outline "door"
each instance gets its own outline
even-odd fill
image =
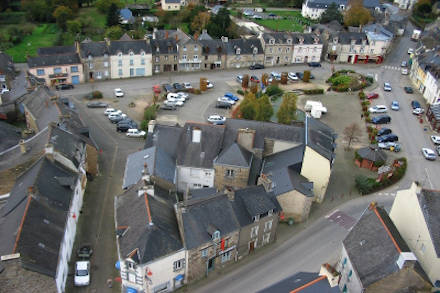
[[[72,84],[79,84],[80,82],[79,76],[77,75],[73,76],[72,77]]]
[[[254,245],[254,241],[250,241],[252,242],[249,242],[249,253],[252,253],[254,250],[255,246]]]
[[[212,258],[208,260],[208,264],[207,266],[208,272],[213,270],[214,269],[215,259],[216,258]]]

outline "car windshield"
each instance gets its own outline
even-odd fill
[[[88,271],[86,270],[76,270],[76,275],[79,276],[86,276],[88,275]]]

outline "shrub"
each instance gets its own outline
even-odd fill
[[[378,162],[374,162],[374,166],[376,167],[380,167],[384,165],[385,163],[385,161],[376,161]]]
[[[98,90],[92,92],[92,99],[102,99],[103,97],[103,95],[101,91],[96,91]]]
[[[369,117],[367,117],[366,120],[367,123],[371,123],[371,118]]]
[[[357,160],[361,161],[362,159],[362,157],[357,153],[359,152],[355,151],[354,156],[355,156],[355,160]]]
[[[303,94],[309,95],[320,94],[324,94],[324,89],[308,89],[310,90],[306,90],[302,91],[305,93]]]
[[[271,86],[268,86],[265,93],[269,96],[279,96],[283,94],[283,90],[278,87],[279,86],[273,85],[269,85]]]
[[[330,82],[335,86],[342,85],[347,85],[351,83],[352,79],[350,76],[345,75],[341,75],[336,77],[330,78]]]
[[[193,93],[199,95],[202,93],[200,89],[194,89]]]
[[[366,80],[370,85],[373,84],[374,80],[372,77],[368,76],[367,78],[366,76]]]
[[[244,91],[240,89],[238,91],[237,89],[237,94],[244,95]]]
[[[355,185],[359,192],[363,195],[373,192],[375,188],[376,183],[377,184],[375,180],[362,175],[358,175],[360,176],[356,176],[355,181]]]
[[[159,105],[152,105],[148,107],[147,107],[144,112],[144,121],[146,121],[147,125],[150,120],[152,120],[156,119],[157,111]]]

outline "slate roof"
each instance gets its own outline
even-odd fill
[[[156,30],[153,32],[155,39],[163,39],[172,38],[178,41],[185,41],[190,39],[191,38],[182,31],[178,29],[179,30]]]
[[[49,140],[48,143],[52,144],[55,151],[60,153],[64,155],[68,159],[73,162],[74,166],[78,168],[81,162],[81,158],[83,154],[85,147],[85,143],[77,136],[58,127],[57,128],[54,123],[50,128]]]
[[[313,183],[293,169],[294,168],[285,167],[283,168],[277,169],[265,174],[273,183],[273,191],[276,196],[295,190],[308,197],[314,197],[313,188]]]
[[[371,25],[367,25],[362,28],[362,31],[366,32],[369,37],[373,39],[380,40],[385,40],[390,41],[393,39],[394,35],[393,33],[389,31],[384,27],[380,24],[369,24]]]
[[[222,151],[215,160],[215,164],[228,165],[233,166],[246,167],[250,167],[253,156],[253,154],[236,143],[234,143]]]
[[[151,52],[151,46],[144,40],[134,40],[130,41],[111,41],[109,49],[111,55],[116,55],[120,52],[122,52],[122,54],[128,54],[132,52],[137,55],[141,54],[142,50],[146,54],[152,53]]]
[[[265,157],[263,161],[263,166],[262,173],[267,174],[274,170],[284,168],[290,166],[298,172],[300,172],[302,164],[304,153],[305,148],[303,144],[295,147],[287,150],[270,155]]]
[[[334,151],[336,148],[335,140],[337,136],[333,129],[328,126],[320,121],[311,117],[307,117],[306,120],[307,135],[306,138],[306,144],[314,150],[326,158],[331,161],[334,157]]]
[[[244,188],[243,189],[235,190],[235,197],[232,203],[236,216],[241,226],[244,227],[252,223],[253,223],[253,217],[255,216],[264,214],[271,210],[275,213],[281,211],[281,208],[272,192],[267,193],[262,185],[258,185]]]
[[[226,48],[225,43],[218,39],[212,40],[200,40],[199,38],[198,42],[201,44],[204,56],[205,55],[209,54],[213,55],[224,54],[226,53]]]
[[[183,248],[182,242],[179,234],[177,221],[174,210],[173,205],[159,200],[152,196],[148,196],[148,203],[153,225],[149,225],[147,206],[144,195],[138,196],[138,190],[144,185],[141,181],[116,198],[116,219],[118,227],[128,226],[123,235],[118,237],[121,258],[127,258],[130,253],[138,248],[138,253],[132,259],[138,263],[142,264],[154,261],[154,260],[178,251]]]
[[[172,38],[167,38],[169,39],[159,39],[151,40],[150,42],[152,49],[152,51],[153,55],[164,54],[176,54],[178,53],[177,48],[177,44],[176,40]]]
[[[165,3],[170,4],[180,4],[181,1],[179,0],[165,0]]]
[[[28,57],[27,61],[29,68],[42,67],[61,65],[66,65],[81,64],[78,54],[74,53],[75,54],[61,55],[48,55],[33,57]]]
[[[257,156],[253,156],[253,158],[252,160],[249,174],[248,185],[255,185],[257,184],[257,180],[260,175],[260,173],[263,161],[259,158]]]
[[[184,128],[180,126],[173,126],[157,124],[156,123],[153,133],[148,133],[147,135],[146,142],[144,148],[148,148],[154,146],[158,147],[169,154],[171,157],[176,158],[178,149],[180,153],[180,149],[179,140]]]
[[[439,213],[440,205],[440,191],[422,189],[420,193],[417,196],[421,210],[424,216],[426,224],[432,240],[434,248],[438,257],[440,257],[440,217]]]
[[[208,34],[206,30],[203,30],[201,34],[198,37],[198,41],[207,40],[213,40],[213,38]],[[220,40],[219,40],[220,42],[222,41]]]
[[[376,146],[368,146],[357,150],[358,155],[362,158],[373,162],[386,161],[387,157],[386,153],[382,150]]]
[[[220,237],[239,230],[240,226],[233,209],[232,205],[227,196],[221,193],[218,193],[202,199],[192,199],[184,203],[184,212],[182,212],[182,217],[183,229],[185,237],[185,247],[189,250],[196,248],[204,244],[211,242],[211,236],[208,231],[215,229],[220,230]]]
[[[227,119],[225,125],[225,131],[222,149],[226,148],[236,141],[238,134],[238,130],[247,128],[256,130],[254,141],[254,148],[263,149],[264,147],[264,139],[267,138],[286,141],[293,142],[300,144],[304,143],[304,127],[279,124],[270,122],[263,122],[250,120],[238,119]]]
[[[217,189],[214,187],[210,188],[202,188],[194,189],[190,190],[190,198],[203,198],[211,195],[217,193]]]
[[[283,32],[273,32],[271,33],[263,33],[262,36],[266,45],[269,44],[270,40],[274,39],[275,40],[275,44],[288,44],[287,42],[290,38],[291,42],[290,44],[293,45],[293,38],[292,34]]]
[[[368,44],[368,40],[365,32],[339,32],[331,35],[333,36],[331,37],[337,37],[339,38],[338,42],[341,44],[351,44],[351,40],[355,40],[355,44],[358,45],[362,44],[362,40],[366,40],[367,41],[366,44]]]
[[[258,38],[251,38],[249,39],[232,39],[228,40],[227,45],[227,54],[230,55],[235,55],[236,53],[236,49],[240,47],[240,55],[252,55],[254,52],[254,48],[257,48],[258,50],[256,54],[264,54],[264,53],[261,42]]]
[[[177,154],[177,165],[182,166],[189,166],[203,168],[212,168],[214,159],[219,154],[223,135],[224,127],[207,124],[188,122],[185,125],[179,141],[179,150]],[[201,130],[201,138],[200,143],[196,143],[192,142],[193,129],[197,129],[197,128]]]
[[[56,95],[46,87],[38,87],[37,89],[30,93],[25,96],[23,103],[26,107],[32,114],[36,120],[37,125],[40,131],[46,127],[51,122],[56,122],[58,119],[60,114],[59,110],[55,104],[51,101],[51,97]]]
[[[88,56],[97,57],[103,57],[105,54],[109,54],[109,49],[106,43],[107,42],[87,42],[85,43],[80,43],[80,54],[81,58],[88,58]]]
[[[319,40],[318,41],[317,44],[322,44],[322,39],[318,36],[316,34],[310,33],[293,33],[292,35],[294,44],[300,44],[300,38],[304,39],[303,40],[303,44],[309,44],[307,45],[315,44],[315,39]]]
[[[41,47],[37,49],[37,53],[39,56],[56,55],[71,55],[75,53],[76,53],[76,49],[74,45],[69,45],[71,46],[61,46],[45,47]]]
[[[338,286],[332,288],[329,283],[326,277],[322,279],[318,273],[304,272],[299,272],[280,281],[258,292],[259,293],[270,293],[274,292],[281,293],[289,293],[306,285],[309,285],[304,288],[298,291],[298,293],[340,293],[340,290]],[[315,282],[314,281],[320,278],[321,278],[319,281]]]
[[[400,253],[393,242],[390,236],[385,229],[384,224],[392,236],[402,252],[411,252],[409,248],[385,210],[378,206],[375,210],[366,209],[359,220],[343,241],[343,245],[349,257],[351,263],[359,278],[363,288],[367,288],[371,284],[400,270],[397,263]]]
[[[21,138],[21,129],[3,121],[0,121],[0,152],[1,152],[17,144]]]

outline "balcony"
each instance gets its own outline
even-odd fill
[[[182,64],[195,64],[199,63],[198,64],[202,63],[202,60],[198,59],[194,60],[195,59],[183,59],[179,60],[179,63]]]
[[[68,73],[53,73],[55,74],[51,74],[50,73],[49,78],[66,78],[68,77]]]

